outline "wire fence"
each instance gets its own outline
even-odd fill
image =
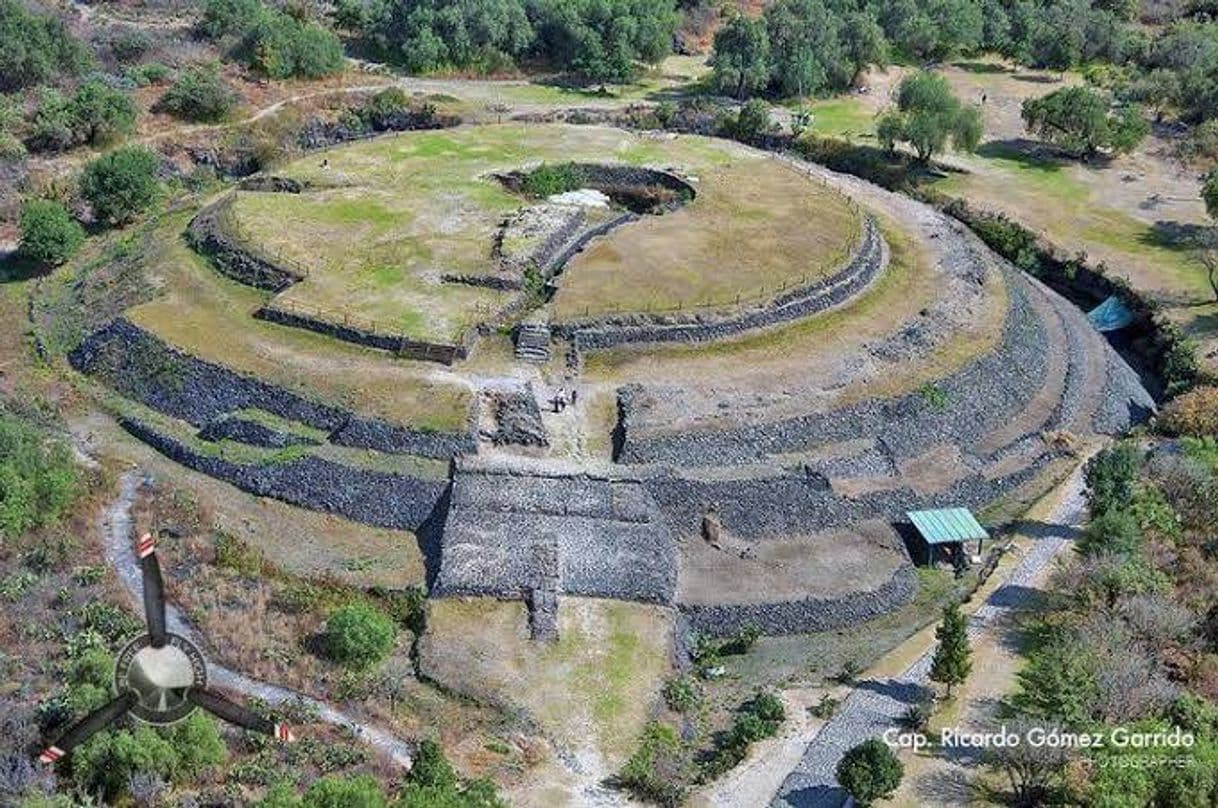
[[[217,217],[220,225],[225,232],[239,242],[241,250],[257,260],[276,268],[285,274],[305,279],[311,275],[310,268],[298,260],[282,255],[274,255],[260,245],[260,241],[233,212],[232,208],[236,195],[231,195],[218,205]]]

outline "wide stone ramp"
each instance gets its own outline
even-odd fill
[[[538,559],[548,557],[539,547],[551,547],[557,559],[559,593],[669,604],[673,601],[677,578],[676,543],[655,502],[639,480],[549,467],[542,463],[496,464],[465,458],[455,467],[449,509],[441,540],[440,564],[433,592],[437,596],[486,596],[524,598],[539,580]]]

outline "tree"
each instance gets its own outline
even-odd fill
[[[157,102],[156,109],[186,120],[205,122],[217,122],[226,118],[235,103],[235,96],[220,76],[217,64],[193,65],[187,68]]]
[[[54,200],[34,199],[23,204],[20,217],[20,239],[19,250],[22,255],[43,265],[61,265],[76,252],[84,241],[84,230],[62,204]]]
[[[1127,106],[1113,112],[1110,100],[1095,90],[1085,86],[1073,86],[1060,89],[1039,98],[1028,98],[1022,104],[1022,116],[1028,130],[1043,140],[1056,144],[1066,151],[1077,156],[1087,157],[1106,149],[1118,154],[1130,152],[1149,134],[1149,125],[1135,106]]]
[[[886,66],[888,60],[887,45],[882,28],[869,14],[857,12],[846,15],[840,30],[840,35],[845,57],[850,65],[850,85],[858,84],[860,75],[869,65]]]
[[[762,90],[768,85],[770,77],[770,44],[765,24],[760,20],[739,15],[735,17],[716,34],[714,41],[714,54],[711,61],[716,86],[740,99]]]
[[[830,89],[844,88],[853,77],[854,66],[849,60],[839,38],[840,19],[819,0],[778,0],[766,9],[764,19],[770,46],[770,85],[779,96],[803,98]]]
[[[156,178],[157,156],[148,149],[140,146],[125,146],[114,150],[87,164],[80,181],[81,193],[91,204],[98,219],[121,225],[130,221],[153,205],[159,193],[159,184]]]
[[[934,654],[930,671],[930,680],[947,685],[947,694],[950,699],[953,686],[965,682],[971,670],[970,649],[967,633],[967,620],[956,602],[944,606],[942,621],[936,632],[938,645]]]
[[[570,71],[591,81],[627,81],[635,74],[637,61],[655,65],[670,52],[678,20],[673,2],[650,0],[538,0],[532,8],[532,19],[540,52],[556,67]]]
[[[934,154],[942,151],[950,141],[956,150],[973,151],[979,143],[982,133],[980,110],[974,106],[964,106],[952,93],[945,79],[939,75],[923,71],[907,77],[898,85],[897,110],[883,115],[877,125],[877,136],[886,149],[892,150],[898,142],[907,142],[913,147],[920,162],[928,162]]]
[[[462,782],[448,761],[439,745],[434,740],[426,739],[420,743],[412,768],[406,777],[406,782],[394,808],[507,808],[506,804],[497,794],[493,784],[483,779]]]
[[[396,631],[393,621],[381,611],[364,602],[356,601],[341,607],[332,614],[328,620],[323,640],[327,655],[336,661],[357,668],[367,667],[383,659],[393,648]]]
[[[1062,745],[1034,745],[1024,742],[1012,745],[996,745],[987,749],[985,756],[986,764],[1004,774],[1010,784],[1016,805],[1027,806],[1045,805],[1055,781],[1061,774],[1068,760],[1068,752]],[[1045,727],[1043,722],[1036,722],[1023,718],[1016,718],[1005,729],[1023,740],[1031,729],[1060,729],[1056,727]]]
[[[904,773],[903,765],[890,748],[880,740],[873,738],[862,743],[847,751],[837,766],[836,775],[838,782],[854,799],[857,805],[865,808],[877,800],[889,796],[899,786]]]

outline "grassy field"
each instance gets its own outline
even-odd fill
[[[483,274],[492,271],[490,252],[495,233],[504,215],[527,203],[487,175],[493,172],[568,160],[673,167],[697,179],[698,198],[681,210],[628,225],[596,241],[566,272],[555,305],[560,317],[612,310],[630,311],[754,297],[793,283],[809,281],[838,267],[858,239],[859,216],[842,198],[760,154],[732,144],[691,137],[662,141],[602,127],[507,124],[410,134],[339,148],[292,163],[277,172],[306,182],[314,189],[301,195],[240,193],[232,211],[241,236],[265,251],[304,264],[311,274],[275,301],[375,319],[420,338],[451,339],[507,302],[507,293],[440,282],[442,273]]]
[[[360,412],[423,429],[454,430],[464,428],[471,401],[467,384],[432,373],[431,365],[387,360],[383,353],[361,348],[314,333],[256,320],[250,315],[266,301],[267,294],[222,277],[186,246],[180,235],[191,214],[186,212],[165,218],[155,248],[159,253],[151,263],[163,274],[157,280],[165,294],[128,312],[129,319],[185,352],[265,380],[310,397],[322,399]]]

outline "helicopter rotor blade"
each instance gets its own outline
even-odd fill
[[[135,551],[141,568],[143,583],[143,600],[148,632],[150,636],[152,648],[162,648],[167,642],[166,631],[166,611],[164,593],[164,583],[155,549],[155,541],[150,533],[144,533],[136,543]]]
[[[41,763],[50,765],[56,762],[97,732],[105,728],[130,709],[137,701],[136,695],[129,691],[119,696],[86,716],[64,732],[56,742],[43,750],[38,759]]]
[[[194,704],[227,722],[255,732],[269,735],[282,742],[290,742],[296,740],[288,724],[276,723],[210,690],[192,687],[187,692],[187,698]]]

